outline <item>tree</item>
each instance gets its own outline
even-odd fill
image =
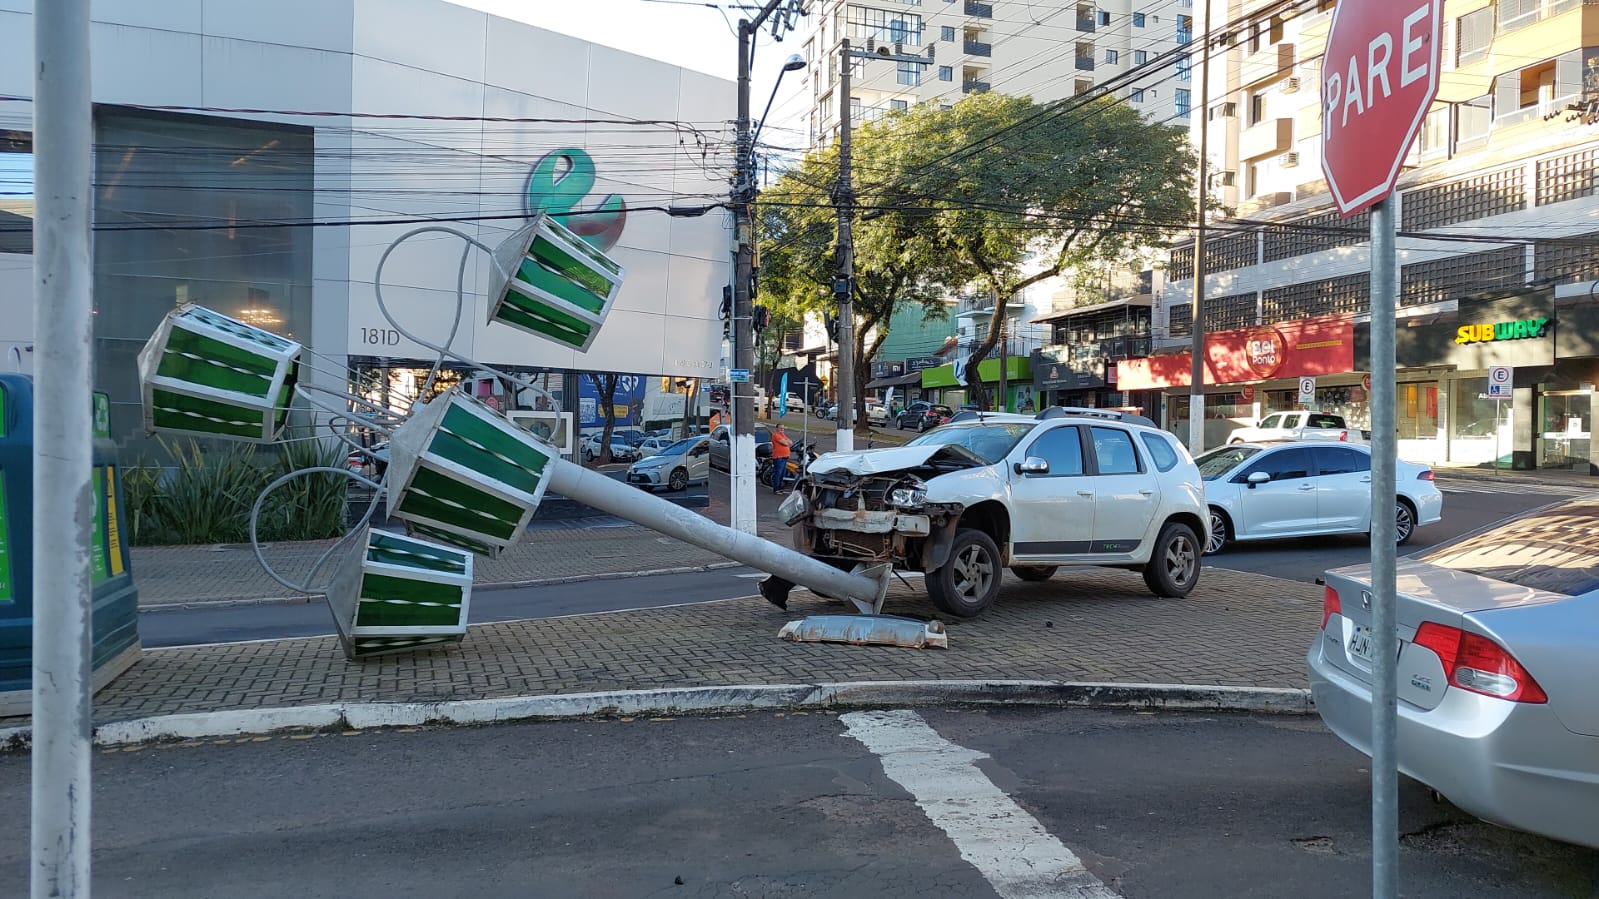
[[[773,320],[802,321],[806,313],[833,314],[836,310],[833,288],[836,264],[837,217],[832,197],[839,169],[836,146],[813,151],[763,194],[757,222],[761,229],[760,281],[762,301],[773,310]],[[932,241],[917,240],[913,230],[923,226],[917,214],[903,213],[889,216],[858,217],[854,225],[853,333],[846,337],[853,341],[856,427],[866,428],[864,384],[869,380],[871,362],[889,332],[890,318],[897,309],[918,303],[929,317],[945,316],[941,284],[961,277]],[[894,151],[893,122],[869,124],[854,137],[853,165],[862,171],[879,171]]]
[[[619,385],[620,375],[616,373],[587,373],[583,376],[588,378],[598,394],[598,402],[604,422],[596,463],[601,465],[608,464],[612,461],[610,450],[615,424],[615,394]]]
[[[950,290],[977,289],[996,298],[987,334],[968,356],[965,375],[975,401],[982,403],[986,395],[977,367],[996,347],[1007,306],[1024,288],[1067,273],[1080,264],[1118,260],[1142,247],[1155,244],[1192,220],[1194,159],[1184,127],[1147,122],[1133,107],[1112,98],[1041,105],[1026,98],[987,93],[970,95],[947,110],[924,104],[894,119],[887,130],[887,151],[876,159],[877,170],[860,188],[863,215],[916,223],[898,233],[925,246],[901,251],[919,258],[944,257],[940,268],[927,272]]]

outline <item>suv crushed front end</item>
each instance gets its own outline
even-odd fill
[[[845,568],[861,563],[890,563],[901,569],[926,571],[940,563],[928,549],[951,536],[966,507],[960,502],[928,502],[928,482],[939,476],[980,466],[984,462],[956,447],[908,447],[852,454],[831,454],[815,463],[779,508],[779,517],[792,528],[794,545],[798,550]]]

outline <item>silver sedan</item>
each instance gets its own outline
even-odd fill
[[[632,464],[626,472],[626,482],[651,490],[662,486],[674,491],[684,490],[690,483],[708,482],[710,466],[710,440],[706,437],[690,437],[678,441],[652,455]]]
[[[1488,821],[1599,849],[1599,652],[1599,499],[1583,498],[1534,510],[1398,561],[1398,750],[1400,771],[1434,789],[1462,809]],[[1373,640],[1369,565],[1327,572],[1323,624],[1308,653],[1309,680],[1317,709],[1329,728],[1351,746],[1370,754]]]

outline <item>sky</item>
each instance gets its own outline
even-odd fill
[[[736,78],[737,46],[734,30],[740,14],[749,15],[748,11],[710,7],[691,0],[456,0],[450,2],[730,80]],[[763,31],[758,40],[752,76],[751,116],[760,116],[773,89],[782,61],[801,49],[804,19],[799,29],[790,32],[782,43],[773,43],[769,31]],[[802,126],[806,108],[800,93],[803,73],[790,73],[784,80],[762,142],[793,145],[798,135],[778,129]],[[753,5],[746,0],[723,0],[724,5]],[[733,119],[737,110],[729,109],[727,119]]]

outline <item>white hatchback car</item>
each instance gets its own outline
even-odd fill
[[[1196,461],[1203,479],[1210,520],[1206,553],[1219,552],[1231,541],[1344,534],[1366,534],[1371,530],[1371,455],[1369,445],[1310,441],[1275,445],[1244,444],[1227,446],[1202,454]],[[1408,543],[1416,528],[1440,521],[1443,501],[1429,466],[1398,460],[1394,509],[1397,543]]]
[[[900,447],[829,453],[814,460],[778,513],[795,530],[796,547],[839,567],[890,562],[898,569],[924,572],[929,596],[940,610],[960,618],[978,615],[996,599],[1005,566],[1023,580],[1045,581],[1062,565],[1108,566],[1141,571],[1150,590],[1160,596],[1183,597],[1196,586],[1208,528],[1199,470],[1180,443],[1145,419],[1113,411],[1054,408],[1035,416],[984,413],[971,420],[940,426]],[[762,596],[783,607],[792,584],[774,577],[761,582]]]

